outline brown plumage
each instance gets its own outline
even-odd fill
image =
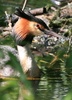
[[[20,18],[15,25],[13,29],[16,36],[17,35],[20,39],[24,40],[29,33],[29,21],[23,18]]]

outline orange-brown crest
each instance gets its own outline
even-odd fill
[[[25,39],[29,32],[29,21],[23,18],[20,18],[16,23],[13,29],[14,32],[17,36],[18,34],[18,37],[22,38],[20,39]]]

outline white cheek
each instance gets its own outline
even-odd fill
[[[42,35],[45,34],[36,27],[33,34],[36,36]]]
[[[30,22],[30,26],[29,24],[31,32],[31,33],[36,36],[37,36],[45,34],[37,28],[37,23],[33,22]]]
[[[37,36],[45,34],[41,31],[39,30],[38,30],[37,32]]]

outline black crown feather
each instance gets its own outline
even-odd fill
[[[18,8],[15,13],[17,16],[24,18],[30,21],[34,21],[42,25],[47,29],[48,29],[48,27],[43,20],[42,20],[38,18],[37,18],[30,13],[26,14],[23,10],[22,12],[22,9]]]

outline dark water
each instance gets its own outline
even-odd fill
[[[53,83],[49,83],[48,80],[43,80],[45,81],[41,81],[40,84],[38,91],[39,99],[44,100],[64,100],[64,96],[65,98],[70,89],[68,85],[64,85],[61,81],[61,83],[57,81],[55,84],[53,80]]]

